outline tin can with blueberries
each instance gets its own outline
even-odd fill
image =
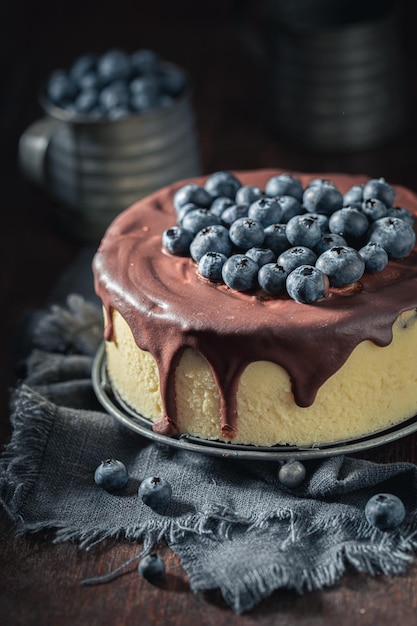
[[[121,50],[111,50],[99,56],[88,54],[79,57],[68,70],[57,70],[51,74],[40,94],[40,101],[45,116],[34,122],[22,135],[19,142],[19,164],[22,171],[28,178],[39,185],[57,200],[57,218],[66,231],[79,240],[87,242],[97,242],[117,214],[139,199],[170,183],[200,174],[200,162],[192,99],[192,90],[189,77],[182,68],[162,60],[152,50],[139,50],[131,54]]]

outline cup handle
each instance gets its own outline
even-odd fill
[[[21,170],[29,179],[41,185],[45,185],[46,173],[45,157],[48,146],[57,126],[56,121],[45,117],[38,120],[33,123],[24,131],[19,140],[18,151],[18,163]]]

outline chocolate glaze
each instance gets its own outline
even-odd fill
[[[250,294],[235,292],[224,286],[213,285],[197,275],[195,263],[189,258],[175,257],[163,251],[161,245],[161,233],[176,222],[171,198],[183,181],[141,200],[118,216],[105,234],[93,263],[96,291],[107,312],[108,325],[105,330],[105,340],[113,340],[112,309],[118,310],[130,327],[138,347],[153,354],[159,369],[161,394],[164,408],[164,418],[153,426],[156,431],[171,435],[177,434],[174,378],[176,366],[184,348],[190,347],[202,354],[210,365],[219,390],[222,434],[225,438],[232,439],[237,429],[236,398],[239,378],[247,365],[254,361],[267,360],[282,366],[290,375],[295,402],[302,407],[312,405],[319,387],[341,367],[355,347],[364,340],[370,340],[379,346],[387,346],[392,338],[392,325],[401,312],[417,308],[417,246],[405,259],[390,262],[383,272],[373,275],[365,274],[359,283],[344,289],[333,289],[326,299],[310,305],[299,304],[286,296],[271,298],[261,292]],[[365,182],[368,177],[337,174],[296,174],[305,186],[312,178],[327,177],[344,193],[351,185]],[[236,172],[242,184],[264,187],[267,180],[280,172],[272,169],[252,172]],[[396,204],[417,213],[417,197],[404,187],[396,187]],[[204,177],[191,180],[203,185]]]

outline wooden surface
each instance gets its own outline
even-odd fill
[[[324,155],[308,153],[273,136],[262,113],[266,93],[263,40],[259,33],[258,13],[251,3],[214,0],[203,4],[190,1],[138,3],[125,0],[101,2],[35,3],[23,0],[4,1],[0,9],[0,40],[2,67],[0,88],[1,168],[0,288],[1,306],[0,367],[0,442],[6,442],[10,434],[8,404],[9,388],[15,384],[22,372],[15,349],[23,320],[30,311],[44,306],[60,277],[79,254],[82,245],[59,230],[55,221],[56,203],[20,176],[15,163],[18,136],[41,114],[35,96],[38,85],[53,68],[68,65],[77,55],[92,50],[101,51],[117,46],[132,50],[148,46],[188,69],[195,80],[195,105],[204,171],[268,167],[319,172],[337,170],[385,177],[391,182],[406,185],[417,191],[417,132],[413,117],[406,133],[380,148],[358,154]],[[0,512],[0,624],[5,625],[144,625],[243,624],[272,625],[385,625],[397,620],[404,626],[415,625],[417,610],[417,567],[412,565],[405,576],[392,579],[384,577],[373,578],[348,572],[339,584],[330,589],[301,596],[280,590],[244,616],[235,616],[215,590],[193,596],[177,558],[164,548],[168,574],[165,582],[157,588],[141,580],[134,570],[110,584],[89,588],[79,587],[80,579],[108,571],[136,553],[139,547],[126,542],[108,543],[88,554],[71,544],[54,545],[48,536],[15,537],[6,513]],[[416,109],[416,70],[413,63],[415,43],[414,12],[411,1],[405,4],[404,41],[408,55],[406,66],[411,110]],[[381,462],[403,460],[417,462],[417,435],[362,456]]]

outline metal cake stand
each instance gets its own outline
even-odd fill
[[[388,429],[381,430],[360,438],[334,442],[322,445],[302,446],[278,445],[270,447],[236,444],[217,441],[206,440],[184,434],[175,437],[171,437],[157,433],[152,430],[152,422],[138,413],[126,404],[112,388],[107,374],[106,366],[105,346],[103,342],[99,347],[94,360],[92,371],[92,381],[95,394],[106,412],[128,428],[151,440],[181,449],[224,458],[271,461],[305,460],[329,457],[363,451],[389,443],[409,435],[417,431],[417,416]]]

